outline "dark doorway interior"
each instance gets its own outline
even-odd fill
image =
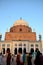
[[[10,48],[7,48],[7,53],[10,53]]]
[[[15,48],[14,53],[16,56],[17,52],[17,48]]]
[[[24,53],[26,53],[26,48],[24,48]]]
[[[34,51],[34,48],[31,48],[30,51],[32,55]]]
[[[5,54],[5,48],[3,48],[3,54]]]
[[[37,49],[36,47],[35,52],[39,51],[38,47]]]
[[[19,51],[22,55],[22,48],[19,48]]]

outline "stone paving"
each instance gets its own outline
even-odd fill
[[[6,57],[3,57],[2,61],[2,65],[6,65]],[[12,62],[11,60],[11,65],[16,65],[16,57],[14,57],[14,61]]]
[[[2,61],[2,65],[6,65],[6,57],[3,57]],[[14,57],[14,61],[12,62],[11,60],[11,65],[16,65],[16,57]],[[33,63],[32,65],[34,65]]]

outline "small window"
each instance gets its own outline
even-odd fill
[[[30,30],[27,31],[30,32]]]
[[[5,44],[2,44],[2,47],[5,47]]]
[[[38,47],[38,44],[36,44],[36,47]]]
[[[19,30],[22,31],[22,29]]]
[[[35,45],[31,44],[31,48],[32,47]]]
[[[17,44],[14,45],[17,46]]]
[[[26,46],[26,44],[23,45]]]
[[[19,46],[22,46],[22,44],[19,44]]]
[[[7,47],[10,47],[10,44],[7,44]]]

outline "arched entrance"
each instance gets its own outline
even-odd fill
[[[17,48],[15,48],[14,53],[16,56],[17,52]]]
[[[40,50],[38,49],[37,47],[35,50],[36,52]]]
[[[5,53],[5,48],[2,48],[3,52],[4,55]]]
[[[19,48],[19,51],[22,55],[22,48]]]
[[[31,48],[30,51],[32,54],[34,52],[34,48]]]
[[[24,53],[26,53],[26,48],[24,48]]]
[[[10,48],[7,48],[7,51],[5,52],[9,53],[10,52]]]

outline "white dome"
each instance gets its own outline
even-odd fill
[[[28,26],[27,22],[21,19],[19,20],[17,20],[14,24],[14,26],[19,25],[23,25]]]

